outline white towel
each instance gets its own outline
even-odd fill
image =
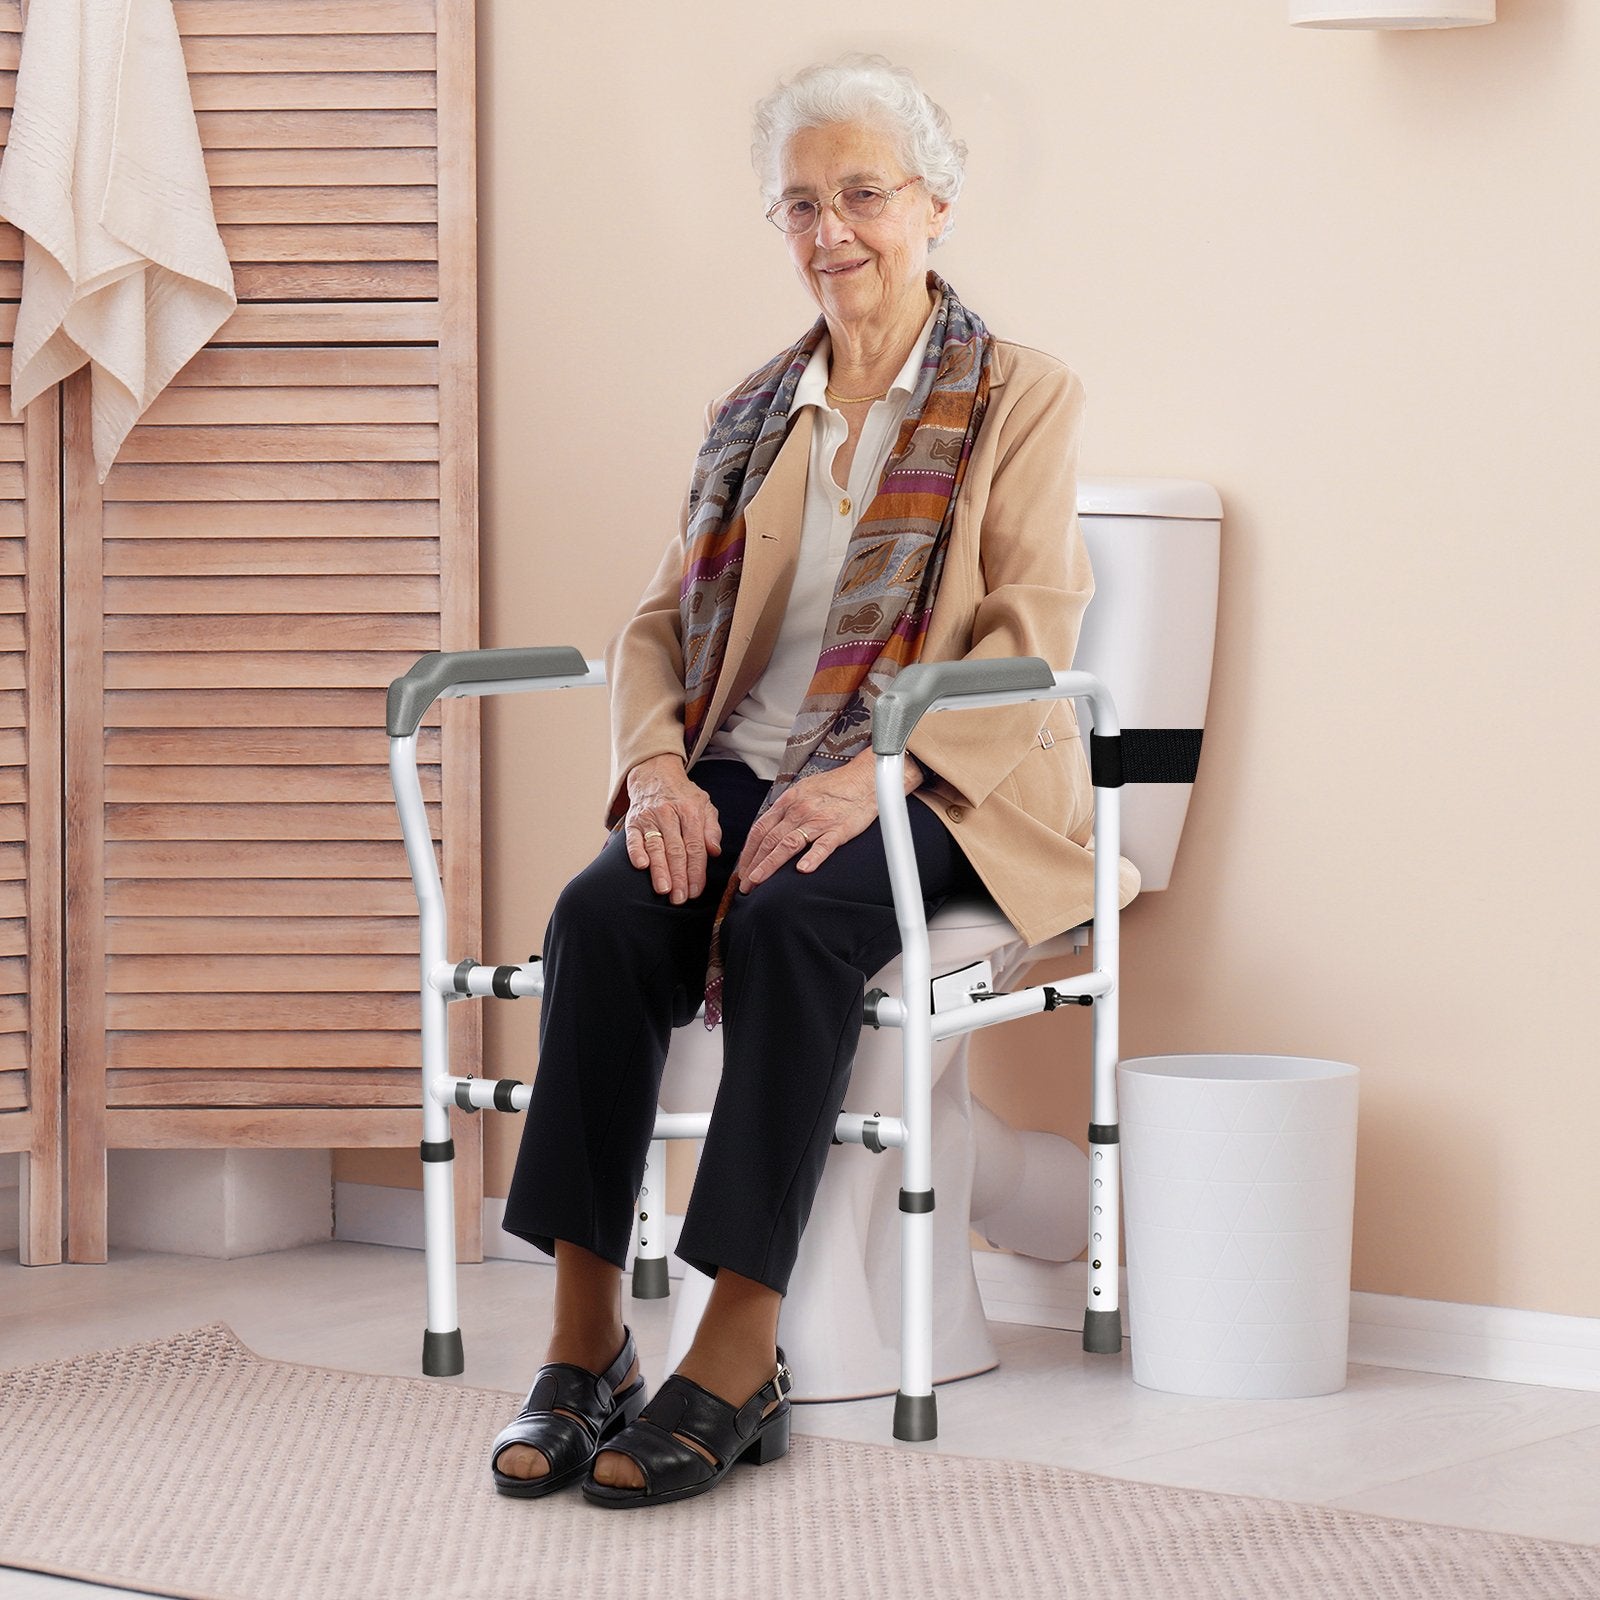
[[[136,420],[177,372],[219,328],[237,304],[230,263],[217,231],[172,0],[33,0],[26,21],[10,139],[0,166],[0,212],[24,234],[24,277],[13,348],[12,413],[19,416],[26,403],[87,362],[91,363],[93,451],[101,483]]]

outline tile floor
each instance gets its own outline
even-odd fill
[[[1234,1401],[1165,1395],[1133,1384],[1126,1347],[1120,1359],[1084,1356],[1078,1334],[999,1323],[992,1328],[1002,1365],[993,1373],[938,1388],[940,1437],[908,1448],[1031,1460],[1140,1480],[1339,1506],[1405,1518],[1600,1544],[1600,1394],[1353,1365],[1343,1392],[1301,1401]],[[419,1376],[425,1278],[421,1251],[330,1240],[296,1249],[227,1261],[115,1249],[107,1264],[21,1268],[15,1251],[0,1254],[0,1368],[151,1339],[219,1319],[262,1356],[365,1371]],[[552,1267],[498,1259],[459,1268],[459,1300],[468,1367],[460,1382],[522,1395],[543,1357],[555,1276]],[[891,1443],[893,1398],[796,1408],[793,1426],[800,1431]],[[127,1592],[0,1567],[0,1600],[126,1600]],[[624,1289],[624,1310],[652,1385],[663,1379],[672,1301],[633,1301]]]

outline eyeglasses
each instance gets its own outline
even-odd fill
[[[837,191],[827,203],[839,218],[848,223],[868,222],[881,215],[890,199],[907,187],[923,179],[918,175],[889,190],[863,185],[852,185]],[[821,207],[818,201],[805,198],[786,198],[778,201],[764,213],[767,219],[787,234],[803,234],[816,227],[820,218]]]

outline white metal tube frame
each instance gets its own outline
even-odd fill
[[[841,1112],[835,1130],[839,1141],[902,1151],[902,1364],[893,1435],[923,1441],[938,1433],[932,1369],[931,1041],[1072,1001],[1094,1007],[1089,1278],[1083,1348],[1114,1353],[1122,1344],[1117,1279],[1119,1188],[1115,1070],[1118,1057],[1118,870],[1120,855],[1120,727],[1107,689],[1086,671],[1055,672],[1037,657],[914,665],[903,670],[874,707],[873,741],[879,811],[903,952],[904,994],[869,996],[869,1022],[902,1028],[905,1089],[900,1119]],[[906,741],[924,713],[1062,698],[1089,700],[1095,788],[1094,971],[1075,979],[934,1013],[927,929],[902,776]],[[532,1093],[526,1083],[450,1075],[445,1009],[452,999],[541,995],[544,981],[539,960],[499,967],[447,957],[444,899],[416,766],[416,728],[434,699],[605,684],[604,666],[564,646],[429,654],[389,687],[390,773],[420,912],[425,1246],[427,1281],[423,1374],[449,1377],[465,1370],[457,1306],[452,1144],[448,1109],[526,1111]],[[665,1295],[665,1252],[657,1227],[665,1185],[664,1139],[705,1136],[711,1114],[657,1111],[640,1204],[634,1294]]]
[[[901,1119],[905,1127],[901,1191],[902,1235],[901,1382],[895,1408],[895,1438],[926,1439],[937,1436],[936,1405],[932,1384],[932,1285],[931,1052],[932,1038],[991,1024],[1077,996],[1093,1002],[1093,1078],[1090,1141],[1090,1265],[1083,1348],[1107,1353],[1121,1348],[1117,1271],[1119,1176],[1116,1112],[1120,826],[1120,730],[1109,692],[1087,671],[1056,672],[1038,657],[994,660],[917,664],[902,670],[874,706],[873,731],[878,807],[902,944],[903,993],[897,1006],[878,1001],[873,1021],[902,1027],[904,1087]],[[928,936],[903,779],[905,745],[922,714],[1076,696],[1090,700],[1096,788],[1094,902],[1095,970],[1086,979],[968,1006],[937,1020],[932,1013]]]

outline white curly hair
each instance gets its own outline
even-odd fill
[[[879,127],[893,137],[908,172],[922,176],[933,199],[954,203],[962,188],[967,146],[952,136],[948,115],[922,90],[911,73],[879,55],[852,53],[833,62],[806,67],[761,100],[755,108],[752,158],[767,204],[779,198],[781,157],[788,142],[801,129],[857,122]],[[953,228],[953,209],[935,243],[943,243]]]

